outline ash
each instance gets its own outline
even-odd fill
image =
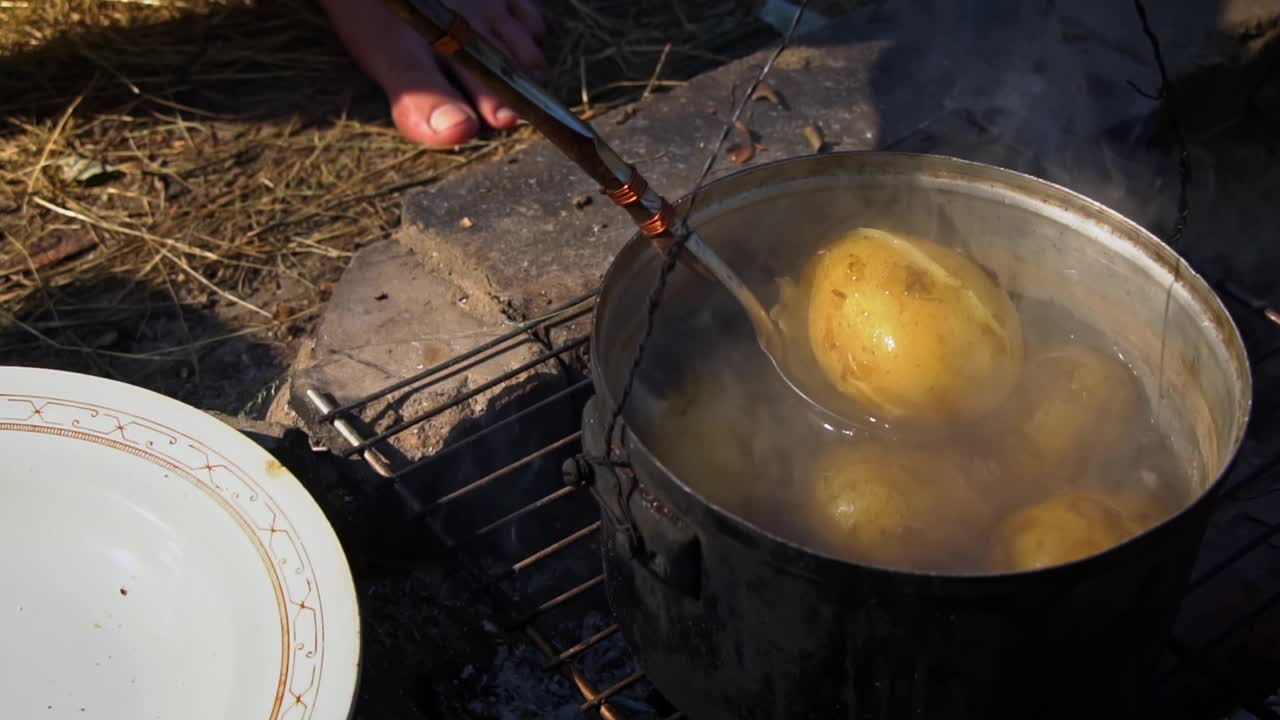
[[[561,720],[583,717],[579,707],[580,698],[563,678],[543,670],[539,653],[527,643],[513,643],[498,648],[491,667],[482,670],[471,664],[463,668],[461,680],[465,681],[478,674],[482,674],[482,681],[475,689],[477,696],[465,707],[473,717],[497,720],[526,720],[534,717]]]
[[[603,687],[619,682],[636,671],[637,665],[621,636],[616,633],[583,654],[581,662],[585,672]],[[590,637],[612,623],[612,617],[597,611],[592,611],[582,620],[580,633],[581,637]]]
[[[542,669],[542,655],[529,643],[513,637],[510,642],[500,647],[487,668],[468,666],[463,668],[460,680],[465,683],[469,678],[478,676],[483,679],[474,689],[475,699],[467,704],[467,710],[473,717],[497,720],[526,720],[530,718],[545,718],[549,720],[579,720],[585,716],[580,709],[581,697],[563,674]],[[634,672],[635,666],[624,643],[615,636],[582,655],[578,666],[600,691]],[[629,720],[647,720],[658,717],[650,704],[630,693],[623,692],[611,700],[611,705],[624,713]],[[580,637],[588,637],[612,622],[604,612],[591,611],[580,623]]]

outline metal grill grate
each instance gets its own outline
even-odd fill
[[[478,505],[489,513],[467,513],[469,521],[433,524],[437,532],[479,584],[489,589],[504,628],[522,633],[543,657],[544,670],[563,673],[582,696],[581,710],[611,720],[632,717],[624,708],[643,708],[643,714],[673,720],[684,716],[673,709],[664,711],[621,641],[618,626],[611,621],[583,633],[581,619],[593,613],[608,619],[597,540],[600,523],[592,501],[578,488],[562,483],[559,463],[579,450],[581,431],[576,426],[592,385],[584,373],[587,332],[571,327],[575,321],[590,320],[596,295],[593,291],[471,350],[357,400],[336,407],[322,388],[308,388],[305,396],[350,445],[343,450],[348,456],[362,455],[416,518],[427,520],[518,475],[520,503],[504,509],[490,497]],[[394,465],[379,445],[464,404],[550,367],[553,378],[538,381],[549,394],[497,415],[490,423],[431,454]],[[376,433],[361,432],[370,405],[399,392],[427,390],[469,367],[528,350],[531,344],[541,351],[494,378]],[[465,449],[519,432],[530,423],[539,423],[538,432],[546,434],[545,414],[557,412],[573,420],[536,448],[495,468],[484,468],[441,491],[431,471]],[[482,548],[480,542],[524,521],[562,525],[538,542]],[[591,665],[610,666],[609,677],[590,677],[583,661],[589,654],[605,655]]]
[[[582,695],[581,710],[611,720],[641,716],[673,719],[683,717],[656,694],[623,645],[618,626],[610,621],[584,627],[586,616],[609,617],[596,541],[600,524],[595,506],[583,491],[562,482],[559,464],[578,450],[581,432],[576,425],[591,389],[585,368],[587,331],[596,293],[589,293],[476,348],[357,400],[337,406],[320,387],[307,389],[307,398],[349,444],[344,451],[348,456],[362,455],[416,517],[426,519],[479,583],[490,589],[505,627],[522,633],[543,656],[545,670],[562,673]],[[1268,614],[1280,615],[1280,579],[1264,589],[1239,577],[1238,569],[1280,567],[1280,385],[1280,313],[1227,282],[1215,286],[1245,337],[1255,373],[1255,402],[1250,431],[1232,473],[1219,496],[1210,532],[1163,672],[1159,705],[1171,717],[1218,718],[1280,720],[1266,700],[1280,685],[1280,653],[1272,653],[1274,668],[1247,678],[1223,651]],[[382,444],[478,397],[549,368],[543,396],[497,412],[482,428],[462,435],[434,453],[393,464],[380,449]],[[540,351],[494,378],[379,432],[363,431],[373,404],[396,393],[432,388],[471,366],[510,354],[531,344]],[[448,484],[439,481],[458,472],[448,461],[467,447],[497,439],[511,445],[532,427],[541,434],[538,446],[495,468],[474,467]],[[497,486],[504,501],[519,498],[513,507],[488,499],[444,522],[431,520]],[[480,542],[517,531],[541,537],[532,543]],[[540,413],[557,412],[569,422],[548,425]],[[562,428],[544,439],[549,427]]]

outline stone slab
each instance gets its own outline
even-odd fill
[[[320,440],[334,449],[350,446],[325,423],[314,422],[318,412],[305,396],[309,388],[331,396],[339,404],[354,401],[431,368],[509,332],[511,327],[495,306],[484,307],[486,298],[479,298],[472,308],[472,296],[445,278],[427,271],[412,251],[391,239],[360,249],[338,283],[310,345],[300,353],[289,384],[289,405]],[[529,361],[542,349],[530,339],[517,339],[499,347],[504,351],[493,356],[483,355],[406,389],[369,404],[360,419],[365,437],[417,416]],[[438,448],[443,438],[458,422],[481,409],[490,394],[483,394],[395,437],[386,452],[401,458],[418,458]]]

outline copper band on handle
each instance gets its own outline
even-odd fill
[[[446,57],[454,54],[463,48],[464,41],[469,30],[469,26],[461,14],[455,12],[448,31],[442,36],[434,41],[430,46],[439,54]]]
[[[644,233],[650,237],[656,237],[662,234],[670,228],[674,214],[674,209],[669,203],[664,200],[661,209],[650,219],[639,225],[639,229]]]
[[[631,166],[629,179],[617,188],[611,189],[605,188],[604,192],[611,200],[623,207],[638,202],[648,189],[647,181],[637,172],[635,168]]]

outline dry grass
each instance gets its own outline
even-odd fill
[[[398,222],[400,194],[482,158],[500,155],[529,135],[527,131],[480,139],[448,152],[430,152],[407,143],[391,128],[381,97],[350,63],[316,6],[299,0],[0,0],[0,329],[9,329],[0,361],[52,365],[112,375],[222,409],[235,409],[287,364],[294,340],[308,330],[350,255],[362,245],[388,235]],[[543,4],[552,23],[553,90],[589,114],[670,85],[757,46],[770,35],[749,19],[751,3],[733,0],[718,3],[551,0]],[[225,345],[237,343],[233,361],[220,360]]]

